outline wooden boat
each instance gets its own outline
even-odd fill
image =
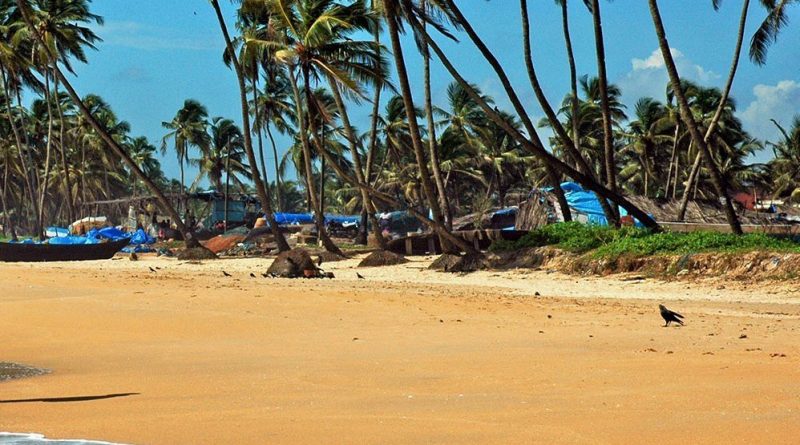
[[[128,239],[92,244],[70,245],[42,244],[0,243],[0,261],[7,262],[36,262],[59,261],[78,261],[108,259],[130,243]]]

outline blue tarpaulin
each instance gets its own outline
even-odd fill
[[[114,227],[107,227],[100,229],[92,229],[84,236],[79,236],[71,235],[54,237],[48,240],[48,244],[61,245],[94,244],[98,243],[102,240],[116,241],[122,239],[130,239],[130,245],[153,244],[156,240],[148,235],[143,229],[139,229],[134,232],[125,232]]]
[[[278,225],[289,225],[312,224],[314,223],[314,218],[313,214],[307,213],[275,213],[275,218]],[[354,215],[350,216],[346,215],[325,214],[325,224],[336,223],[347,226],[347,225],[360,224],[360,215]]]
[[[579,215],[585,215],[589,224],[608,225],[608,222],[596,194],[590,191],[584,190],[581,185],[573,182],[565,182],[560,185],[565,194],[565,196],[570,208]],[[619,207],[620,216],[627,216],[628,214],[624,208]],[[634,220],[636,227],[642,226],[638,220]],[[552,191],[552,187],[542,189],[545,191]],[[579,219],[574,214],[573,219]]]

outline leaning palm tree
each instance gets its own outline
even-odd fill
[[[275,219],[269,190],[265,185],[261,177],[253,147],[249,108],[247,95],[246,74],[237,57],[233,41],[230,35],[218,0],[210,0],[211,5],[215,12],[226,45],[227,51],[236,75],[239,88],[242,116],[244,147],[251,173],[251,179],[254,185],[271,231],[274,237],[279,251],[286,251],[290,248],[283,234],[280,230]]]
[[[727,185],[713,157],[705,137],[701,133],[698,125],[691,111],[688,100],[684,93],[680,78],[668,42],[658,6],[657,0],[648,0],[651,15],[658,39],[660,48],[675,96],[679,106],[682,119],[691,135],[693,142],[700,150],[711,175],[712,183],[719,197],[724,197],[724,208],[727,219],[733,233],[743,234],[741,225],[732,204]]]
[[[108,146],[110,150],[124,162],[155,196],[163,211],[171,217],[184,237],[187,247],[200,247],[199,243],[181,219],[178,213],[156,184],[145,174],[122,147],[95,118],[76,92],[64,74],[59,66],[59,60],[55,57],[55,53],[51,52],[47,55],[54,58],[53,69],[54,75],[58,78],[81,113],[86,120]],[[37,28],[33,18],[33,10],[26,0],[16,0],[19,11],[27,28],[35,41],[49,51],[44,38]]]

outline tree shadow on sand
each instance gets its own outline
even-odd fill
[[[82,396],[61,397],[45,398],[18,399],[12,400],[0,400],[0,404],[15,403],[29,403],[33,402],[52,403],[59,403],[80,402],[91,401],[131,396],[141,394],[139,393],[116,393],[114,394]]]

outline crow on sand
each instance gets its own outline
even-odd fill
[[[358,279],[365,279],[365,277],[361,275],[357,272],[356,271],[356,275]]]
[[[231,275],[225,271],[223,270],[222,272],[225,277],[230,277],[233,275]]]
[[[149,267],[149,270],[154,273],[158,273],[157,272],[153,267]]]
[[[249,274],[251,278],[256,278],[255,274],[251,272],[250,274]]]
[[[663,305],[659,305],[660,313],[662,317],[666,321],[664,327],[668,327],[671,322],[675,322],[681,325],[685,325],[682,320],[684,317],[680,314],[676,312],[672,311],[668,309]]]

